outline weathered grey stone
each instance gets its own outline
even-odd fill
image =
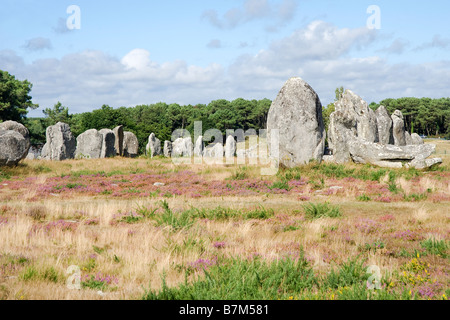
[[[349,141],[356,139],[356,127],[357,121],[353,117],[349,117],[345,109],[341,111],[337,111],[333,112],[330,116],[328,132],[328,139],[329,149],[332,151],[335,162],[339,163],[343,163],[351,161],[348,144]]]
[[[123,156],[123,145],[124,135],[123,126],[121,125],[116,127],[113,130],[115,137],[115,144],[114,146],[116,151],[116,155]]]
[[[267,121],[267,131],[269,154],[270,158],[277,158],[281,164],[287,167],[293,167],[297,165],[307,163],[312,159],[321,161],[324,151],[326,133],[323,122],[322,115],[322,106],[319,98],[316,92],[304,81],[300,78],[291,78],[284,84],[270,108]],[[272,130],[278,130],[279,136],[278,147],[279,145],[279,155],[274,154],[276,149],[272,144],[271,138]]]
[[[126,157],[134,158],[138,156],[139,144],[138,140],[134,133],[126,131],[125,130],[123,137],[123,156]]]
[[[191,137],[188,137],[184,138],[179,138],[175,140],[172,144],[172,157],[191,157],[193,152],[193,146],[192,142]]]
[[[115,143],[115,135],[113,130],[109,129],[102,129],[98,132],[102,135],[102,144],[100,158],[107,158],[116,156]]]
[[[234,157],[236,153],[236,141],[235,141],[233,136],[231,135],[229,135],[226,140],[225,147],[225,151],[224,149],[225,154],[225,158],[229,159]]]
[[[407,131],[405,131],[405,139],[406,145],[413,145],[413,141],[409,132]]]
[[[157,138],[156,137],[154,133],[151,133],[148,139],[148,143],[146,146],[146,154],[153,158],[153,157],[158,156],[162,154],[161,147],[161,143],[159,139]]]
[[[425,169],[442,163],[442,159],[440,158],[434,158],[426,159],[421,156],[419,156],[412,160],[411,163],[406,165],[406,167],[413,167],[417,169]]]
[[[13,121],[10,120],[0,123],[0,130],[11,130],[15,131],[19,133],[29,142],[30,142],[30,138],[29,131],[23,124]]]
[[[103,141],[103,136],[100,132],[95,129],[91,129],[84,132],[77,137],[77,145],[75,153],[75,158],[80,159],[84,158],[87,159],[97,159],[101,158]]]
[[[205,144],[203,140],[203,136],[199,136],[196,141],[195,143],[194,150],[194,156],[198,157],[202,157],[205,146]]]
[[[333,155],[324,155],[322,159],[322,161],[327,162],[335,162],[334,157]]]
[[[56,125],[50,126],[46,129],[46,143],[43,148],[41,154],[41,158],[47,160],[59,161],[69,159],[73,159],[75,155],[76,147],[76,140],[72,133],[68,124],[60,122],[59,121]]]
[[[328,131],[328,140],[329,148],[333,154],[334,161],[338,163],[343,163],[351,160],[349,149],[348,142],[358,138],[362,139],[369,142],[379,142],[377,115],[362,98],[357,95],[350,90],[346,90],[341,97],[335,104],[335,111],[330,115],[330,119]],[[382,108],[379,112],[381,119],[381,123],[383,128],[383,119],[385,115]]]
[[[165,140],[167,141],[164,141],[164,156],[170,158],[172,154],[172,143],[173,142]]]
[[[367,102],[357,95],[350,90],[346,90],[342,96],[342,98],[336,102],[335,107],[336,111],[341,111],[347,113],[348,116],[356,121],[356,136],[367,141],[372,142],[377,142],[378,140],[377,118],[373,110],[369,108]]]
[[[33,144],[30,148],[26,157],[26,159],[31,160],[41,159],[42,146],[33,146]]]
[[[222,144],[223,143],[212,143],[205,147],[203,155],[204,158],[213,158],[217,160],[223,161],[224,152],[224,148]],[[207,159],[204,160],[207,161]]]
[[[435,150],[435,145],[431,144],[398,146],[392,145],[381,145],[383,144],[369,142],[358,138],[348,142],[350,154],[354,162],[359,163],[368,163],[379,166],[386,167],[402,167],[402,162],[409,163],[413,166],[415,165],[414,159],[425,159],[431,155]]]
[[[4,130],[0,129],[0,166],[6,165],[9,166],[15,166],[20,161],[26,157],[30,146],[30,141],[17,131],[13,130]]]
[[[394,145],[399,146],[406,146],[406,142],[404,120],[402,112],[398,110],[395,110],[391,117],[393,122],[393,131]]]
[[[378,138],[379,143],[384,144],[394,144],[392,132],[392,119],[389,114],[387,110],[384,106],[381,105],[375,112],[376,118],[377,120]]]
[[[424,142],[422,138],[416,133],[412,133],[411,136],[412,144],[415,145],[420,145],[424,144]]]

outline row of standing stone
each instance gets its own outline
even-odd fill
[[[138,157],[138,141],[136,136],[131,132],[124,131],[123,126],[119,126],[113,129],[104,129],[100,130],[92,129],[88,130],[81,134],[75,139],[68,124],[59,121],[56,125],[50,126],[46,129],[46,142],[42,149],[41,154],[28,157],[31,158],[58,161],[69,159],[78,159],[82,158],[95,159],[117,156],[134,157]]]

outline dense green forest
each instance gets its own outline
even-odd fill
[[[77,114],[70,114],[69,108],[58,102],[51,108],[45,108],[42,118],[27,118],[28,109],[33,109],[39,107],[31,102],[30,92],[33,85],[26,80],[21,82],[5,71],[0,71],[0,121],[13,120],[23,123],[30,131],[32,144],[45,143],[45,131],[47,127],[61,121],[69,124],[73,133],[77,136],[88,129],[114,128],[118,125],[123,125],[125,130],[135,133],[139,141],[140,149],[143,153],[149,135],[153,132],[161,141],[170,140],[172,132],[177,129],[186,129],[193,133],[194,121],[202,121],[202,132],[212,128],[219,129],[224,135],[226,129],[253,129],[257,130],[266,128],[267,115],[271,104],[270,99],[254,100],[247,100],[240,98],[230,101],[222,99],[213,101],[208,104],[186,105],[160,103],[130,107],[113,108],[107,105],[89,112]],[[400,98],[398,99],[386,99],[377,103],[371,102],[370,107],[374,109],[383,104],[391,114],[396,109],[401,110],[405,118],[406,131],[427,135],[444,136],[450,139],[450,98],[433,99],[429,98]],[[329,116],[334,109],[334,103],[323,107],[323,117],[327,127]],[[341,87],[335,91],[337,101],[345,89]]]

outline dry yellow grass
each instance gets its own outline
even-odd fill
[[[0,273],[0,298],[7,299],[140,299],[144,288],[160,289],[162,273],[166,275],[167,285],[172,286],[184,281],[184,269],[199,259],[212,259],[216,257],[250,257],[257,255],[269,260],[296,253],[302,247],[317,273],[324,274],[336,265],[362,252],[364,246],[384,237],[389,240],[396,231],[410,228],[422,232],[425,238],[447,239],[450,215],[448,202],[396,202],[388,203],[355,201],[355,195],[362,187],[355,183],[346,186],[343,192],[327,195],[315,195],[308,183],[304,190],[304,195],[311,195],[313,201],[328,201],[340,207],[344,217],[306,220],[298,195],[265,194],[245,197],[237,196],[190,198],[183,195],[165,199],[173,210],[185,210],[191,207],[210,209],[220,206],[240,210],[253,209],[261,205],[274,211],[274,218],[262,220],[197,220],[191,228],[173,231],[168,227],[158,227],[152,220],[144,220],[134,224],[112,224],[115,214],[135,211],[139,206],[157,208],[160,198],[128,199],[124,200],[105,197],[96,198],[91,196],[63,199],[56,197],[29,202],[36,194],[36,189],[13,191],[22,195],[17,198],[7,198],[12,191],[4,190],[0,194],[0,217],[8,218],[8,222],[0,225],[0,263],[0,267],[11,259],[26,257],[27,262],[13,270]],[[107,173],[117,171],[127,174],[139,172],[175,172],[189,169],[208,181],[228,179],[236,173],[237,167],[221,165],[209,166],[191,165],[176,166],[166,159],[133,159],[115,158],[98,160],[73,160],[60,162],[28,161],[11,171],[15,176],[38,176],[37,185],[44,185],[52,177],[83,171]],[[79,266],[83,275],[100,273],[118,277],[118,284],[100,294],[91,289],[71,290],[66,285],[66,269],[73,264]],[[392,272],[408,259],[395,257],[388,252],[400,249],[395,238],[391,247],[365,254],[369,263],[379,265],[384,274]],[[436,179],[424,174],[418,182],[423,188],[450,194],[449,181]],[[49,234],[44,228],[47,224],[59,220],[76,223],[78,227],[72,230],[53,229]],[[391,231],[368,233],[354,226],[371,221],[383,227],[389,224]],[[400,177],[396,182],[406,193],[413,192],[414,182]],[[249,178],[260,178],[258,166],[247,166],[245,171]],[[55,283],[43,275],[52,267],[59,276]],[[430,257],[440,271],[448,267],[440,259]],[[37,274],[25,281],[24,276],[29,268],[34,268]],[[438,150],[447,150],[448,144],[438,143]],[[394,221],[381,220],[386,215],[393,215]],[[274,176],[261,178],[271,181],[279,179]],[[218,242],[225,242],[223,247],[214,246]],[[86,223],[93,219],[97,222],[93,225]]]

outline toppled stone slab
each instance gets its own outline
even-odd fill
[[[404,165],[407,165],[421,169],[425,168],[428,162],[431,165],[437,164],[433,161],[427,162],[418,162],[420,158],[423,160],[430,156],[435,150],[436,146],[432,144],[414,145],[399,146],[389,145],[384,145],[377,143],[369,142],[362,139],[355,139],[348,142],[350,155],[355,163],[368,163],[383,167],[400,168]]]

